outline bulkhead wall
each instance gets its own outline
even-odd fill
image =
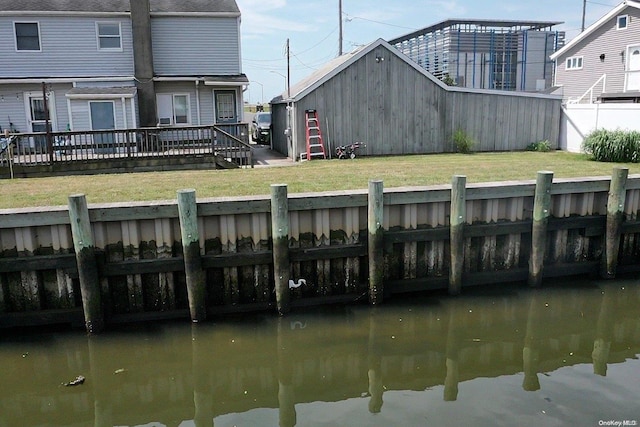
[[[182,240],[176,202],[152,202],[88,206],[102,296],[107,320],[148,315],[182,315],[188,307]],[[369,280],[368,235],[368,192],[362,190],[288,195],[288,280],[292,304],[315,304],[366,300]],[[200,253],[205,274],[206,306],[210,313],[270,309],[275,305],[271,202],[268,196],[199,200],[197,205]],[[14,314],[32,314],[39,319],[56,309],[81,309],[82,304],[68,210],[65,206],[0,211],[0,327]],[[385,292],[391,293],[446,288],[450,265],[451,186],[442,186],[385,189],[382,227],[384,235],[383,266]],[[464,238],[464,286],[525,280],[532,247],[531,229],[535,186],[533,181],[471,184],[466,187],[466,210]],[[551,188],[550,220],[546,236],[545,274],[560,276],[597,272],[603,255],[610,179],[606,178],[556,179]],[[627,180],[618,258],[620,272],[637,268],[640,243],[640,176],[634,175]]]

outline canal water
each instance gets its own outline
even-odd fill
[[[568,426],[636,425],[640,418],[640,280],[575,282],[549,283],[540,291],[514,286],[468,289],[458,298],[435,294],[391,299],[375,309],[365,305],[296,310],[282,319],[273,314],[232,316],[213,320],[196,326],[183,322],[125,326],[96,337],[87,337],[81,331],[0,333],[0,427],[11,426],[515,426]]]

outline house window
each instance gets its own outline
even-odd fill
[[[566,69],[569,70],[578,70],[583,68],[583,58],[584,57],[581,56],[577,57],[573,57],[567,58],[566,65]]]
[[[628,25],[628,21],[629,19],[628,15],[622,15],[617,17],[617,28],[618,30],[622,29],[626,29]]]
[[[111,23],[97,22],[96,27],[98,42],[98,50],[122,50],[121,37],[121,27],[120,23]]]
[[[190,100],[188,94],[157,94],[157,107],[159,123],[161,125],[188,125],[190,122]]]
[[[39,24],[38,22],[14,22],[15,33],[16,49],[18,51],[41,51]]]

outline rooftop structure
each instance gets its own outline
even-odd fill
[[[564,45],[565,36],[564,32],[553,31],[553,27],[562,23],[554,21],[484,20],[464,20],[450,19],[394,39],[388,42],[394,46],[436,77],[461,87],[517,91],[543,91],[553,84],[553,63],[548,57]]]

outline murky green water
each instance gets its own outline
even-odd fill
[[[282,320],[271,314],[220,319],[195,327],[182,322],[157,325],[131,326],[90,339],[79,331],[18,336],[0,332],[0,426],[486,426],[599,426],[615,420],[630,426],[640,421],[640,281],[624,280],[613,283],[593,282],[557,285],[537,291],[520,288],[465,291],[465,295],[453,299],[439,294],[388,301],[381,307],[351,306],[317,310],[298,310]],[[82,385],[62,386],[80,375],[86,378]]]

